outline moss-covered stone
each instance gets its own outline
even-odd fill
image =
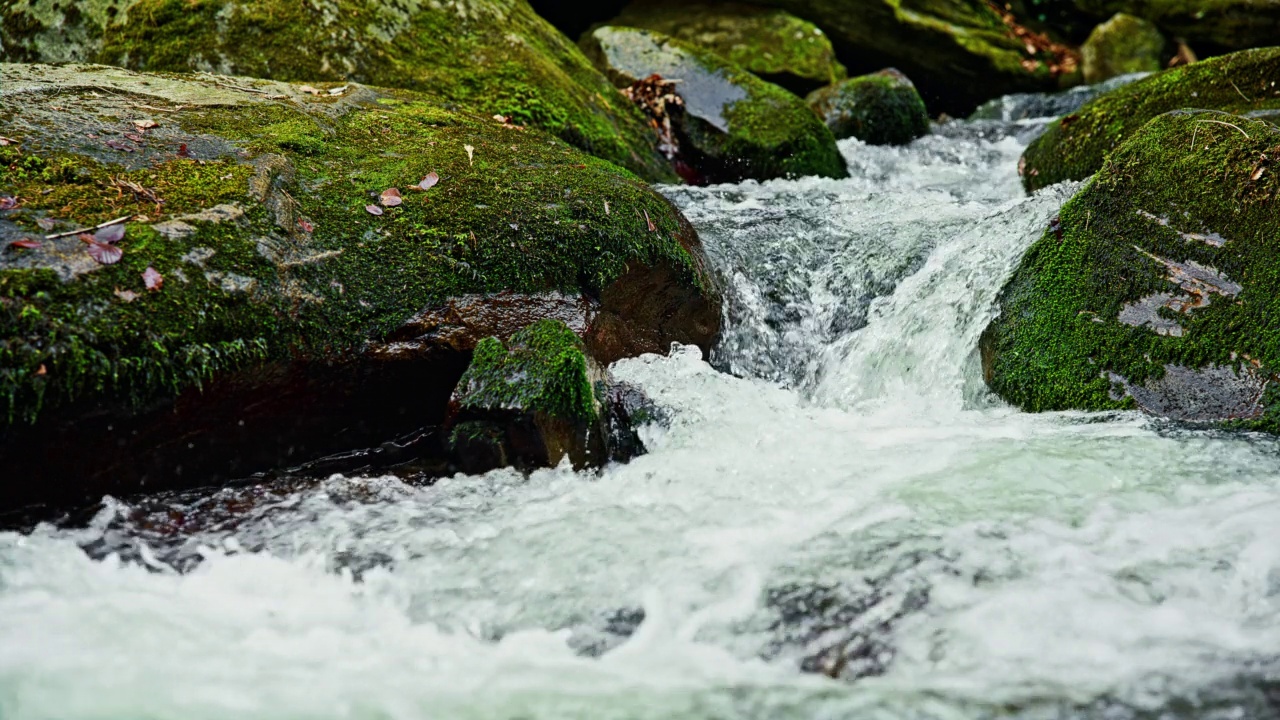
[[[1116,13],[1124,13],[1140,17],[1153,23],[1171,35],[1182,38],[1194,44],[1207,43],[1226,49],[1244,49],[1275,44],[1280,35],[1280,5],[1266,0],[1074,0],[1079,9],[1102,19]]]
[[[984,0],[759,0],[762,5],[780,7],[819,26],[829,35],[838,53],[852,73],[868,73],[883,67],[897,67],[913,79],[932,111],[962,116],[987,99],[1011,93],[1048,91],[1079,81],[1071,62],[1044,43],[1039,48],[1019,37],[1018,30],[1004,21],[1005,16]]]
[[[0,462],[14,466],[11,442],[27,424],[78,403],[145,408],[229,373],[249,373],[277,362],[321,364],[357,357],[374,347],[387,356],[432,341],[431,327],[403,337],[394,334],[421,311],[455,297],[566,291],[611,316],[602,343],[616,353],[619,332],[644,332],[655,350],[681,335],[663,322],[701,304],[718,316],[695,236],[672,205],[633,175],[538,131],[514,129],[480,116],[457,113],[414,93],[346,85],[342,93],[313,96],[292,85],[240,78],[138,74],[112,67],[0,65],[0,126],[19,143],[0,146],[0,194],[17,205],[0,212]],[[44,235],[93,225],[128,215],[121,262],[100,266],[75,235],[47,240]],[[404,199],[371,215],[383,191],[398,187]],[[142,273],[151,267],[164,277],[161,288],[148,290]],[[662,305],[661,286],[692,292]],[[439,182],[425,191],[412,188],[431,172]],[[27,250],[10,242],[37,238],[42,247]],[[267,373],[263,385],[293,382]]]
[[[1106,22],[1097,26],[1081,48],[1085,81],[1092,84],[1125,74],[1141,72],[1155,72],[1162,69],[1161,57],[1164,50],[1165,38],[1153,24],[1134,16],[1118,13]]]
[[[709,50],[763,79],[801,95],[846,78],[846,70],[837,60],[830,41],[818,27],[783,10],[733,2],[701,2],[687,3],[676,0],[635,0],[607,25],[649,29]]]
[[[1102,95],[1075,112],[1056,121],[1025,150],[1020,167],[1024,186],[1030,191],[1069,179],[1084,179],[1100,168],[1106,155],[1152,118],[1167,111],[1184,108],[1212,109],[1241,113],[1280,109],[1280,86],[1274,85],[1280,74],[1280,48],[1264,48],[1236,53],[1160,72]]]
[[[847,80],[811,93],[805,100],[838,139],[854,137],[870,144],[881,145],[905,144],[929,132],[929,120],[925,105],[911,81],[897,70],[889,69],[880,72]]]
[[[683,110],[676,118],[682,156],[709,182],[734,182],[749,178],[760,179],[807,176],[843,177],[848,174],[831,133],[796,95],[760,79],[717,55],[650,30],[605,26],[590,32],[582,41],[587,54],[615,84],[622,88],[654,74],[667,79],[679,79],[674,89],[683,101]]]
[[[1000,314],[987,329],[981,342],[985,380],[998,395],[1028,411],[1075,409],[1096,410],[1138,407],[1158,415],[1187,420],[1235,420],[1274,432],[1280,430],[1272,383],[1280,363],[1280,214],[1275,211],[1280,188],[1280,131],[1268,123],[1211,111],[1176,111],[1154,118],[1112,154],[1092,181],[1065,205],[1043,237],[1033,245],[1000,296]]]
[[[347,81],[429,92],[480,114],[505,116],[511,123],[546,129],[579,148],[627,168],[649,180],[675,181],[675,175],[656,149],[656,141],[641,115],[591,66],[571,42],[534,13],[524,0],[410,0],[394,3],[377,0],[325,0],[318,2],[215,0],[12,0],[0,3],[0,59],[18,62],[89,61],[151,71],[206,71],[298,82]]]
[[[456,397],[462,408],[485,411],[510,410],[526,413],[540,413],[571,422],[590,422],[598,419],[599,411],[588,372],[588,361],[582,340],[561,321],[548,319],[539,321],[516,333],[505,345],[498,338],[486,338],[476,345],[471,364],[459,383]]]

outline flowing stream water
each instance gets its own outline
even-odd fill
[[[664,408],[668,422],[643,429],[650,454],[599,473],[498,471],[417,488],[393,478],[333,478],[284,490],[196,494],[159,502],[147,512],[187,513],[239,503],[238,518],[167,536],[133,520],[140,509],[111,499],[87,528],[0,534],[0,718],[11,720],[549,719],[553,718],[969,720],[979,718],[1280,718],[1280,446],[1271,438],[1188,429],[1130,414],[1024,414],[984,391],[975,348],[1003,281],[1074,188],[1058,187],[1024,198],[1015,174],[1017,159],[1035,123],[952,122],[904,149],[841,143],[853,177],[663,189],[697,226],[727,294],[726,333],[709,362],[689,347],[617,363],[613,373],[642,387]]]

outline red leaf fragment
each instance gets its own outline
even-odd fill
[[[125,225],[121,222],[120,224],[110,225],[97,230],[94,234],[93,239],[99,243],[110,244],[116,243],[123,239],[125,235]]]
[[[109,139],[104,143],[107,147],[125,152],[134,152],[134,149],[125,143],[113,139]]]
[[[399,189],[393,187],[383,191],[380,196],[380,203],[386,207],[395,207],[401,205],[403,201]]]
[[[0,210],[9,210],[17,207],[18,203],[17,199],[13,197],[0,197]]]
[[[91,234],[82,232],[77,235],[77,238],[86,244],[95,242],[94,238]]]
[[[39,366],[36,372],[36,376],[42,376],[47,375],[47,370],[46,366],[42,362]]]
[[[434,171],[427,174],[418,185],[419,188],[423,190],[427,190],[436,185],[439,181],[439,176]]]
[[[178,150],[177,155],[180,157],[187,158],[191,157],[186,143],[181,143]]]
[[[148,266],[142,275],[146,289],[150,291],[154,291],[159,290],[162,286],[164,281],[164,277],[152,267]]]
[[[97,262],[104,265],[110,265],[119,261],[123,255],[123,250],[114,245],[107,244],[91,241],[88,245],[88,253]]]
[[[366,211],[370,214],[377,216],[383,215],[383,210],[376,205],[370,204],[365,207]]]
[[[53,218],[44,217],[36,219],[36,223],[39,228],[46,231],[52,230],[57,224],[59,221]]]
[[[308,221],[304,219],[299,219],[298,222],[299,227],[306,233],[312,233],[314,230],[314,225]]]
[[[9,243],[9,247],[24,249],[38,249],[43,245],[38,241],[27,238],[16,240]]]
[[[1,136],[0,137],[0,146],[6,146],[19,144],[21,141],[17,139]]]

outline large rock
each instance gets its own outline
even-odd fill
[[[1244,49],[1275,44],[1280,35],[1280,5],[1270,0],[1220,0],[1189,2],[1185,0],[1074,0],[1079,9],[1102,19],[1116,13],[1124,13],[1140,17],[1153,23],[1171,35],[1182,38],[1194,45],[1205,43],[1228,49]]]
[[[1262,112],[1280,108],[1280,88],[1274,84],[1280,76],[1280,48],[1265,48],[1236,53],[1160,72],[1107,93],[1053,123],[1025,151],[1020,166],[1024,186],[1030,191],[1069,179],[1084,179],[1100,168],[1106,155],[1152,118],[1167,111],[1184,108],[1214,109],[1237,113]]]
[[[628,168],[650,181],[675,180],[642,116],[593,68],[570,41],[535,14],[524,0],[439,0],[390,3],[379,0],[352,0],[345,3],[223,0],[26,0],[0,2],[0,60],[19,62],[96,62],[149,71],[206,71],[298,82],[345,81],[430,92],[477,113],[507,117],[511,123],[544,129],[588,152]]]
[[[808,176],[843,177],[848,174],[831,133],[798,96],[766,82],[714,54],[656,32],[634,28],[605,26],[586,34],[581,41],[587,54],[618,87],[630,87],[654,75],[675,82],[673,89],[684,107],[671,116],[679,157],[695,169],[700,180],[710,182],[733,182],[749,179]]]
[[[1186,421],[1237,421],[1274,432],[1280,429],[1272,384],[1280,365],[1280,256],[1276,244],[1280,226],[1274,200],[1280,191],[1280,132],[1269,123],[1210,111],[1176,111],[1154,118],[1112,154],[1093,180],[1064,206],[1042,238],[1032,246],[1001,295],[1000,314],[983,335],[981,346],[984,373],[989,386],[1007,401],[1031,411],[1074,409],[1097,410],[1136,407],[1156,415]]]
[[[846,78],[846,69],[837,61],[830,41],[818,27],[783,10],[733,2],[680,2],[676,0],[637,0],[627,6],[620,15],[606,24],[649,29],[707,49],[765,80],[801,95]]]
[[[674,340],[708,348],[719,327],[718,301],[694,231],[672,205],[631,174],[548,135],[453,111],[413,93],[346,84],[310,94],[300,86],[241,78],[138,74],[112,67],[0,65],[0,104],[6,111],[0,155],[0,339],[0,463],[0,507],[41,500],[69,501],[146,488],[205,483],[409,436],[423,448],[441,444],[429,428],[444,421],[449,398],[478,341],[489,336],[506,337],[537,320],[557,317],[582,335],[588,352],[600,363],[645,352],[665,352]],[[44,238],[126,216],[119,262],[101,265],[113,252],[70,235]]]
[[[913,80],[933,112],[962,116],[985,100],[1011,93],[1047,91],[1078,83],[1077,56],[1069,48],[1023,26],[1011,13],[997,12],[986,0],[760,0],[760,4],[783,8],[818,25],[829,35],[840,57],[853,73],[871,72],[884,67],[897,67]]]
[[[1123,75],[1142,72],[1147,73],[1159,71],[1162,67],[1161,59],[1165,44],[1165,40],[1159,29],[1149,22],[1133,16],[1120,13],[1095,28],[1082,47],[1084,81],[1093,84]]]
[[[843,81],[813,92],[805,100],[831,130],[837,139],[855,137],[869,144],[884,145],[905,144],[929,132],[929,120],[925,105],[910,80],[896,70],[888,69],[880,72]]]

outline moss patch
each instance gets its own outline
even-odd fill
[[[710,292],[679,212],[638,178],[544,133],[506,128],[487,118],[461,114],[412,93],[351,87],[343,97],[313,97],[280,83],[257,83],[256,92],[228,90],[213,83],[250,83],[135,74],[115,69],[0,65],[0,87],[27,89],[0,110],[0,122],[22,145],[0,148],[0,195],[17,197],[18,208],[0,212],[0,392],[5,422],[35,419],[41,408],[83,397],[110,396],[143,400],[196,384],[212,373],[258,358],[339,358],[392,331],[414,313],[454,295],[503,291],[534,292],[556,289],[597,294],[633,266],[671,267],[680,283]],[[35,251],[6,247],[13,239],[42,236],[38,220],[61,219],[59,228],[82,227],[126,214],[148,216],[128,223],[122,262],[104,267],[91,262],[76,237],[51,240]],[[139,105],[170,111],[150,113],[161,122],[127,153],[104,144],[136,129],[129,120],[147,112]],[[390,186],[402,190],[404,203],[375,216],[365,210]],[[141,272],[152,266],[166,278],[159,291],[146,291]],[[431,171],[440,182],[426,192],[409,189]],[[122,184],[135,183],[163,201],[160,205]],[[208,210],[217,204],[234,209],[221,220]],[[179,220],[191,231],[175,232],[165,224]]]
[[[1206,42],[1222,48],[1241,49],[1274,44],[1280,33],[1280,5],[1252,0],[1074,0],[1079,9],[1103,17],[1120,12],[1136,15],[1152,22],[1170,34],[1183,38],[1195,45]]]
[[[1215,365],[1248,370],[1268,379],[1280,368],[1280,261],[1275,242],[1280,235],[1279,189],[1280,132],[1267,123],[1213,112],[1176,112],[1156,117],[1111,155],[1095,179],[1064,206],[1055,225],[1031,248],[1001,296],[1000,314],[983,337],[984,368],[991,388],[1008,401],[1030,411],[1123,408],[1132,404],[1114,384],[1110,372],[1136,384],[1163,377],[1167,363],[1196,369]],[[1154,298],[1158,306],[1142,324],[1119,319]],[[1250,423],[1274,432],[1280,428],[1270,406],[1263,417]],[[1223,293],[1204,283],[1205,277],[1228,289]]]
[[[328,0],[320,2],[205,0],[122,0],[112,3],[56,3],[49,0],[12,3],[0,10],[0,59],[28,62],[83,60],[151,71],[207,71],[299,82],[350,81],[429,92],[480,114],[506,116],[514,123],[542,128],[588,152],[628,168],[649,180],[675,181],[675,175],[656,149],[656,141],[641,115],[584,59],[576,47],[531,10],[525,0],[412,1],[394,4],[372,0]]]
[[[1280,48],[1264,48],[1236,53],[1164,71],[1112,91],[1088,103],[1078,111],[1055,121],[1024,153],[1021,169],[1024,186],[1031,191],[1068,179],[1084,179],[1100,168],[1106,155],[1152,118],[1162,113],[1181,108],[1213,109],[1236,113],[1280,108],[1280,88],[1274,84],[1280,75]]]
[[[670,0],[639,0],[628,5],[619,16],[606,24],[653,30],[709,50],[765,80],[801,94],[846,78],[846,69],[837,61],[830,41],[818,27],[785,11],[732,2],[681,3]]]
[[[463,408],[479,410],[511,410],[530,413],[543,413],[552,417],[573,422],[593,422],[598,415],[582,341],[563,322],[548,319],[536,322],[512,336],[505,347],[497,338],[488,338],[477,344],[471,364],[458,385],[457,398]]]
[[[878,73],[851,79],[816,91],[807,97],[806,101],[839,139],[854,137],[870,144],[883,145],[905,144],[928,133],[929,120],[925,106],[911,81],[896,71],[887,70]]]

